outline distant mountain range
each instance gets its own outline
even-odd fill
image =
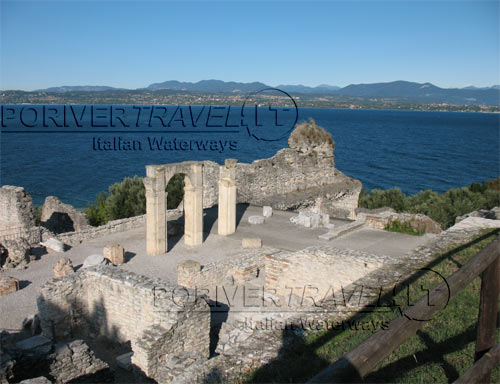
[[[470,86],[463,88],[441,88],[429,83],[419,83],[404,81],[395,81],[384,83],[360,84],[352,84],[342,88],[324,84],[314,87],[299,85],[281,85],[274,87],[293,94],[328,95],[342,96],[389,102],[420,103],[443,103],[465,105],[473,104],[494,105],[500,105],[500,85],[495,85],[481,88]],[[235,82],[226,82],[218,80],[203,80],[195,83],[189,82],[181,82],[173,80],[152,84],[145,88],[141,88],[134,91],[147,91],[168,90],[207,93],[249,93],[272,87],[260,82],[245,83]],[[79,91],[82,92],[120,90],[124,89],[102,86],[64,86],[44,89],[38,91],[60,93]]]

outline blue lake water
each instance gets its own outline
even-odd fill
[[[408,195],[424,189],[430,189],[441,192],[453,188],[500,177],[499,139],[500,135],[500,115],[494,114],[408,111],[324,109],[300,108],[298,122],[310,117],[330,132],[336,144],[335,151],[335,166],[347,175],[362,181],[364,187],[370,189],[399,187]],[[233,115],[222,128],[211,128],[213,132],[205,132],[207,126],[187,132],[188,128],[182,126],[175,132],[164,133],[146,132],[141,127],[137,133],[89,133],[83,131],[92,129],[84,118],[78,132],[61,129],[59,133],[11,133],[6,131],[24,128],[9,126],[1,131],[1,184],[21,185],[31,194],[35,203],[41,204],[47,195],[56,195],[66,202],[82,208],[99,192],[106,190],[110,184],[121,180],[127,176],[145,176],[145,165],[194,160],[213,160],[220,163],[226,158],[236,158],[242,163],[272,156],[278,150],[287,146],[287,140],[270,141],[256,140],[243,128],[230,128]],[[95,140],[112,140],[112,137],[142,142],[142,150],[132,151],[96,150]],[[192,141],[189,148],[150,150],[148,139]],[[284,133],[284,127],[277,127],[272,114],[264,114],[260,121],[259,137],[273,137],[273,131]],[[207,149],[197,148],[197,140],[208,142]],[[210,151],[210,140],[214,140],[213,147]]]

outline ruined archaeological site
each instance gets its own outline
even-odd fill
[[[380,287],[389,290],[398,282],[428,263],[435,253],[472,239],[485,227],[499,227],[498,209],[484,215],[472,214],[445,231],[427,216],[397,213],[391,209],[368,210],[357,208],[362,184],[335,168],[334,142],[326,131],[312,123],[303,123],[291,133],[287,146],[272,157],[247,164],[229,158],[222,164],[206,161],[146,165],[144,183],[146,194],[146,211],[144,215],[116,220],[99,227],[90,226],[84,214],[53,196],[46,197],[38,227],[31,198],[21,185],[0,187],[0,253],[2,270],[0,274],[1,382],[43,383],[106,382],[126,383],[133,382],[188,383],[229,382],[259,368],[272,364],[285,353],[290,341],[329,327],[343,327],[361,310],[378,298]],[[176,174],[184,175],[184,200],[177,209],[167,209],[166,183]],[[411,223],[412,228],[425,229],[425,236],[414,236],[383,230],[393,220]],[[360,291],[360,286],[378,289]]]

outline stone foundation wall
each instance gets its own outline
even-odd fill
[[[85,240],[91,239],[108,235],[113,233],[122,232],[132,229],[145,226],[145,215],[115,220],[109,222],[103,226],[95,227],[88,227],[85,229],[78,231],[63,233],[56,236],[56,238],[66,244],[72,245],[80,243]]]
[[[83,338],[105,337],[116,342],[131,341],[133,354],[132,363],[146,375],[154,379],[157,366],[161,363],[160,354],[168,354],[193,353],[198,360],[208,358],[209,350],[210,310],[205,297],[185,288],[169,284],[161,280],[148,278],[110,266],[98,266],[50,281],[41,288],[41,294],[37,301],[43,335],[56,340],[72,339],[76,336]]]
[[[384,257],[368,254],[360,251],[313,246],[294,253],[282,252],[272,255],[267,255],[265,259],[266,281],[265,280],[266,291],[274,293],[280,296],[289,296],[293,294],[299,296],[311,296],[318,301],[348,286],[357,280],[382,266]]]
[[[244,250],[226,261],[210,263],[202,267],[198,263],[190,261],[179,263],[177,272],[178,276],[178,284],[190,288],[203,288],[233,284],[240,284],[258,277],[259,273],[264,270],[265,264],[265,258],[278,252],[277,249],[267,247],[265,248]]]

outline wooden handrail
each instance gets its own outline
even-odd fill
[[[488,278],[498,280],[498,262],[500,251],[500,236],[479,252],[464,266],[431,291],[428,296],[422,297],[415,305],[404,312],[404,316],[399,317],[391,321],[387,330],[380,330],[334,363],[329,366],[311,379],[308,383],[358,382],[375,368],[381,362],[424,325],[424,321],[416,321],[410,319],[429,319],[446,305],[449,300],[472,282],[475,278],[489,267]],[[491,329],[491,317],[490,312],[496,314],[498,310],[493,307],[498,305],[498,293],[492,292],[487,301],[491,307],[483,320],[479,319],[479,325],[486,322]],[[491,340],[491,332],[487,331],[484,338],[488,340],[483,346],[490,344],[488,349],[492,347]],[[493,341],[496,325],[496,316],[493,327]],[[478,337],[483,334],[479,330]],[[483,282],[487,279],[483,275]],[[492,286],[492,282],[486,285]]]

